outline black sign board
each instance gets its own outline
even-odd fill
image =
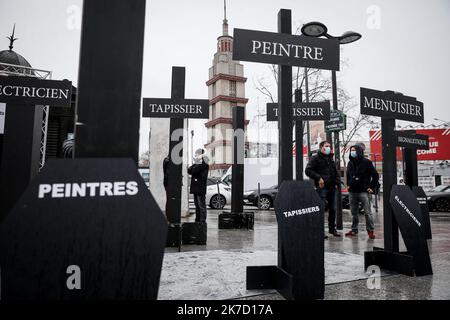
[[[143,98],[143,117],[160,118],[186,118],[209,119],[209,100],[203,99],[173,99],[151,98]]]
[[[31,183],[19,201],[1,225],[0,238],[1,295],[4,300],[82,299],[156,299],[158,290],[167,230],[166,220],[139,173],[132,159],[121,158],[87,159],[72,160],[49,160],[41,172]]]
[[[283,258],[286,262],[285,271],[292,275],[293,279],[293,299],[323,299],[325,281],[324,262],[324,204],[309,181],[284,181],[281,185],[275,201],[275,209],[277,221],[279,226],[281,241],[281,245],[283,249]]]
[[[396,131],[396,136],[397,146],[407,148],[419,149],[428,150],[429,148],[429,138],[427,135],[423,135],[414,133],[410,133],[401,131]]]
[[[53,107],[70,107],[72,86],[71,82],[67,80],[60,81],[52,80],[43,80],[32,77],[14,76],[4,76],[0,78],[0,102],[11,103],[16,103],[32,105],[49,105]]]
[[[419,276],[432,274],[432,269],[427,242],[425,236],[425,227],[424,220],[422,216],[420,206],[415,195],[408,186],[393,185],[390,197],[390,203],[408,252],[414,259],[414,270],[416,275]]]
[[[281,33],[277,33],[238,29],[234,28],[233,60],[237,60],[291,66],[296,66],[307,67],[330,70],[339,70],[339,43],[337,39],[325,39]]]
[[[360,87],[360,102],[361,114],[369,115],[408,121],[423,123],[424,121],[424,107],[422,102],[416,100],[416,98],[402,95],[402,94],[391,91],[379,91]]]
[[[420,206],[421,210],[424,228],[425,234],[425,238],[428,239],[432,239],[431,225],[430,220],[428,203],[426,194],[422,188],[423,187],[413,186],[412,189],[413,193],[415,194]]]
[[[328,132],[341,131],[346,130],[346,115],[342,112],[338,110],[332,109],[330,115],[330,119],[325,121],[324,125],[325,127],[325,131]]]
[[[303,102],[293,103],[292,108],[293,116],[293,120],[301,120],[305,121],[314,120],[326,120],[330,118],[330,102],[328,100],[321,102]],[[278,103],[267,103],[267,121],[278,121]]]

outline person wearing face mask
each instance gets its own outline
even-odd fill
[[[198,149],[195,153],[194,160],[194,164],[188,168],[188,174],[192,175],[191,183],[190,188],[190,193],[193,194],[196,211],[196,215],[195,222],[206,222],[207,215],[206,202],[206,198],[207,182],[209,167],[208,162],[208,158],[204,155],[205,151],[202,149]]]
[[[359,209],[359,204],[360,202],[364,210],[366,222],[366,229],[368,233],[369,239],[375,239],[374,230],[374,224],[369,199],[369,195],[373,193],[378,189],[379,181],[379,175],[370,160],[364,157],[364,151],[361,145],[353,145],[350,150],[349,161],[347,169],[347,181],[349,189],[349,194],[350,208],[352,215],[352,229],[344,235],[349,236],[357,236],[358,232],[358,227],[359,221],[358,217]]]
[[[335,203],[336,187],[340,184],[340,179],[333,158],[333,154],[331,151],[331,144],[327,141],[322,141],[319,146],[319,150],[317,154],[311,157],[305,170],[307,176],[314,180],[317,192],[322,199],[328,203],[328,223],[329,233],[336,237],[342,236],[336,231],[336,208]]]

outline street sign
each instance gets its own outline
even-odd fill
[[[185,99],[185,67],[172,67],[172,79],[171,98],[143,98],[142,116],[150,118],[170,118],[169,151],[170,156],[178,144],[183,145],[183,134],[179,135],[173,134],[179,130],[183,133],[184,123],[184,119],[188,118],[205,119],[209,119],[209,100],[205,99]],[[178,224],[181,222],[182,177],[183,164],[173,161],[171,156],[168,166],[168,184],[166,190],[166,197],[167,199],[165,212],[169,223]],[[178,151],[182,155],[183,149]]]
[[[347,121],[346,115],[342,112],[338,110],[332,109],[330,115],[330,119],[325,121],[324,125],[325,127],[325,131],[328,132],[341,131],[346,130],[346,119]]]
[[[327,100],[322,102],[297,102],[292,104],[292,110],[293,120],[297,121],[300,120],[304,121],[315,120],[326,120],[330,118],[330,101]],[[267,121],[278,121],[278,103],[267,103]]]
[[[144,300],[157,298],[167,230],[167,221],[139,173],[132,159],[120,158],[107,158],[99,159],[89,158],[75,160],[49,159],[42,171],[30,184],[18,202],[0,226],[0,246],[1,288],[2,300],[54,300],[58,299],[97,300],[132,299]]]
[[[209,100],[205,99],[172,99],[150,98],[143,98],[143,117],[158,118],[184,118],[209,119]]]
[[[72,83],[67,80],[60,81],[54,80],[45,80],[32,77],[14,76],[6,76],[4,77],[0,77],[0,102],[8,103],[19,103],[23,105],[48,105],[54,107],[70,107],[71,101]]]
[[[277,33],[240,29],[234,28],[234,37],[233,60],[265,63],[289,66],[297,66],[339,71],[339,43],[337,39],[325,39],[281,33]]]
[[[360,87],[360,102],[361,114],[363,114],[387,118],[423,123],[424,121],[424,108],[423,103],[417,100],[416,98],[402,95],[402,94],[391,91],[379,91]]]
[[[285,255],[286,263],[294,278],[298,283],[294,290],[293,294],[295,299],[323,299],[325,281],[324,260],[323,224],[324,222],[324,205],[314,188],[308,181],[286,181],[281,184],[274,204],[277,221],[280,228],[280,236]]]
[[[414,271],[417,276],[428,275],[433,273],[427,244],[425,236],[426,225],[422,216],[420,206],[416,196],[408,186],[393,185],[390,197],[390,203],[407,249],[408,253],[414,257]]]
[[[407,148],[409,148],[427,150],[429,149],[429,136],[425,135],[410,133],[402,131],[395,131],[396,135],[396,138],[397,146]]]

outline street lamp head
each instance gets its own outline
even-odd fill
[[[323,24],[319,22],[311,22],[304,24],[301,29],[302,34],[308,36],[314,37],[318,37],[325,36],[327,33],[327,27]]]
[[[338,38],[340,44],[346,44],[357,41],[358,40],[362,37],[362,35],[356,32],[350,31],[348,31]]]

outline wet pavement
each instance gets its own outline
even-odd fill
[[[258,291],[245,291],[245,266],[250,265],[259,265],[276,264],[277,244],[277,226],[274,211],[259,211],[255,208],[246,206],[245,210],[255,212],[255,230],[218,230],[218,214],[223,210],[208,210],[208,240],[206,246],[190,245],[182,246],[180,254],[177,248],[167,248],[161,278],[159,299],[284,299],[274,290]],[[325,270],[326,276],[325,299],[450,299],[450,213],[430,213],[433,239],[428,241],[434,274],[432,276],[410,277],[382,271],[379,284],[375,289],[369,289],[368,282],[373,285],[373,279],[368,281],[369,274],[364,271],[363,255],[365,251],[371,251],[374,246],[383,247],[382,216],[381,210],[375,217],[375,240],[369,240],[365,230],[364,216],[360,216],[360,234],[354,238],[330,236],[325,242]],[[351,227],[351,216],[349,210],[344,210],[344,233]],[[183,222],[194,220],[194,214],[187,218],[183,218]],[[405,250],[403,242],[400,241],[400,250]]]

